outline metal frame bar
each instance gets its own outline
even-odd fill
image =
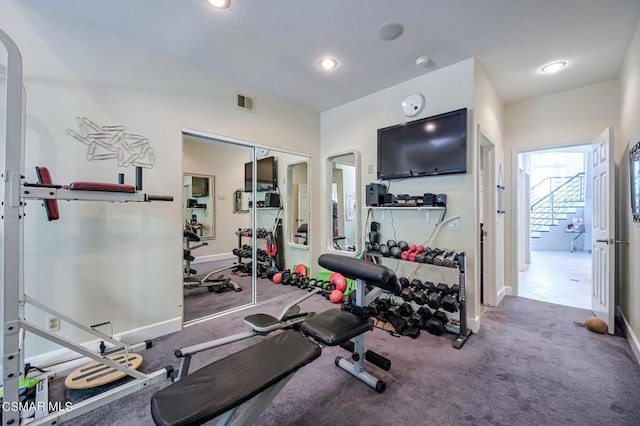
[[[11,405],[19,401],[19,378],[24,376],[22,343],[26,331],[79,353],[133,377],[132,381],[77,404],[70,410],[62,410],[46,415],[40,413],[32,425],[54,425],[78,416],[148,385],[166,379],[172,369],[167,367],[150,374],[146,374],[125,367],[65,338],[58,336],[24,320],[24,304],[28,303],[55,314],[66,321],[118,346],[122,343],[84,326],[67,316],[52,310],[24,293],[24,221],[24,199],[47,199],[124,202],[141,202],[153,200],[171,200],[171,196],[152,196],[137,192],[129,193],[98,191],[77,191],[51,186],[23,185],[25,120],[26,115],[25,96],[22,80],[22,59],[17,45],[4,31],[0,30],[0,42],[7,50],[7,93],[4,142],[4,164],[2,172],[4,191],[2,207],[3,246],[2,317],[3,342],[2,351],[2,381],[4,393],[4,402]],[[3,414],[2,425],[18,425],[20,421],[20,410],[5,410]],[[39,400],[48,399],[45,386],[38,396]]]

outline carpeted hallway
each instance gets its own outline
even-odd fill
[[[341,348],[325,348],[320,358],[299,371],[257,421],[258,425],[328,425],[351,424],[374,425],[636,425],[640,424],[640,368],[625,338],[620,336],[599,335],[573,324],[572,320],[583,320],[590,315],[590,311],[515,297],[506,297],[500,306],[488,310],[483,316],[479,333],[472,336],[460,351],[450,347],[454,335],[434,336],[424,332],[415,340],[405,337],[397,338],[377,329],[367,334],[367,347],[392,359],[392,371],[386,372],[368,366],[387,381],[387,391],[380,395],[335,366],[334,356],[346,354]],[[226,318],[194,325],[180,332],[157,339],[151,349],[145,352],[144,370],[151,372],[167,364],[178,365],[172,354],[176,348],[245,330],[241,319],[251,311],[246,311]],[[66,423],[76,425],[152,425],[149,404],[152,393],[169,383],[162,382]],[[194,357],[191,371],[225,355],[255,343],[258,338],[226,346]],[[323,297],[315,296],[302,304],[303,310],[321,311],[332,307]],[[59,382],[51,386],[63,398],[78,402],[84,396],[63,389]],[[260,308],[262,312],[277,313],[287,302],[282,300]]]

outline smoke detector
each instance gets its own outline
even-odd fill
[[[430,65],[431,65],[431,58],[428,56],[421,56],[417,58],[416,58],[415,62],[418,67],[426,68],[427,67]]]

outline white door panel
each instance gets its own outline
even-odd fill
[[[592,309],[595,315],[608,323],[609,333],[614,334],[615,312],[615,287],[614,276],[615,246],[613,233],[615,229],[614,198],[614,176],[612,128],[607,128],[601,135],[592,142],[592,165],[593,212],[592,247]]]

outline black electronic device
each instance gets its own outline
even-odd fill
[[[384,198],[386,194],[386,186],[378,183],[371,183],[366,186],[366,204],[369,206],[378,206],[384,204]]]
[[[384,128],[378,129],[377,152],[377,179],[392,179],[450,174],[467,173],[467,108],[441,114]]]
[[[445,207],[446,207],[446,198],[447,200],[446,194],[438,194],[435,196],[434,205],[434,206]]]
[[[280,207],[280,197],[278,193],[273,192],[269,192],[265,194],[264,206],[267,207]]]
[[[370,227],[370,231],[374,232],[378,232],[380,228],[380,223],[375,221],[372,221]]]
[[[384,197],[384,203],[382,203],[386,205],[388,204],[392,204],[394,201],[394,195],[390,193],[386,193]]]
[[[423,196],[423,206],[434,206],[435,204],[435,194],[431,193],[425,193]]]
[[[257,160],[256,175],[256,191],[274,191],[277,187],[277,162],[274,156],[263,158]],[[253,189],[253,162],[247,162],[245,165],[245,191],[250,193]]]

